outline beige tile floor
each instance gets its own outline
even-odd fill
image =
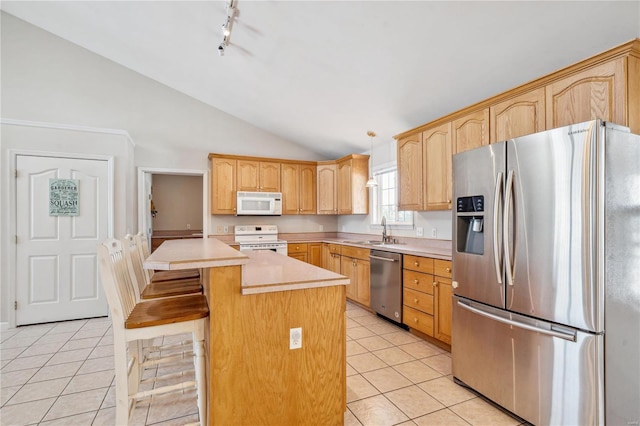
[[[354,305],[347,304],[347,409],[344,425],[384,426],[392,425],[519,425],[518,421],[452,382],[450,354],[430,344]],[[28,326],[2,332],[0,339],[0,379],[1,391],[0,425],[114,425],[115,403],[111,324],[108,318],[92,319]],[[197,421],[196,393],[190,391],[156,398],[138,405],[132,422],[137,425],[177,425]]]

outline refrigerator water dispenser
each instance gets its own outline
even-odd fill
[[[470,196],[468,197],[459,197],[457,200],[457,217],[456,221],[457,231],[457,251],[462,252],[481,255],[484,253],[484,196]]]

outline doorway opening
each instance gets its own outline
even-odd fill
[[[168,238],[200,238],[208,236],[208,172],[204,170],[189,170],[146,168],[138,168],[138,174],[139,178],[138,229],[144,232],[148,239],[149,246],[152,251]]]

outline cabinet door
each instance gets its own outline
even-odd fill
[[[309,243],[308,248],[308,262],[313,265],[320,267],[324,266],[323,265],[323,243]]]
[[[485,145],[489,144],[489,109],[487,108],[464,116],[453,121],[452,128],[452,143],[454,148],[454,152],[457,153],[465,151]]]
[[[490,107],[490,143],[504,141],[509,139],[534,133],[545,130],[545,88],[539,88],[502,102]]]
[[[263,192],[281,192],[281,182],[280,173],[281,167],[280,163],[276,162],[259,162],[259,190]]]
[[[316,166],[309,164],[301,164],[299,167],[299,214],[316,214],[317,210],[316,205],[316,190],[317,186],[316,175]]]
[[[289,253],[288,256],[304,262],[308,262],[308,257],[307,253]]]
[[[338,214],[351,214],[353,209],[351,196],[352,192],[351,172],[352,170],[352,160],[346,160],[337,164],[337,184],[338,194],[337,198]]]
[[[436,338],[449,344],[451,343],[452,299],[452,290],[451,279],[442,277],[436,276],[434,281],[436,302],[434,320],[434,334]]]
[[[354,263],[356,280],[356,300],[363,305],[370,308],[370,263],[371,262],[359,259],[353,259]]]
[[[211,158],[211,165],[212,170],[211,177],[211,214],[236,214],[236,171],[237,163],[235,159],[215,158]]]
[[[337,166],[334,162],[334,164],[317,165],[317,210],[318,214],[337,214]]]
[[[424,184],[426,196],[425,204],[426,210],[451,210],[452,188],[452,159],[451,136],[451,123],[447,123],[435,128],[424,131],[422,135],[424,155]]]
[[[615,60],[596,66],[557,81],[546,86],[546,124],[549,129],[596,119],[600,119],[622,125],[627,125],[626,102],[626,75],[625,58],[620,58]]]
[[[282,182],[281,186],[282,190],[282,215],[298,214],[300,209],[299,204],[300,183],[299,180],[299,166],[296,164],[283,163],[281,167],[281,174]]]
[[[259,161],[239,160],[237,162],[237,191],[259,191]]]
[[[357,294],[357,275],[355,265],[355,259],[345,256],[341,256],[340,270],[342,275],[344,275],[350,279],[350,283],[346,287],[346,297],[352,300],[357,300],[356,296]]]
[[[399,210],[406,210],[417,211],[424,210],[423,193],[423,155],[422,132],[399,140],[397,146],[398,193]]]

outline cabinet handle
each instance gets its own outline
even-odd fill
[[[414,323],[418,323],[418,318],[414,317],[413,321],[414,319]]]
[[[451,272],[451,268],[448,267],[444,270],[447,272]]]
[[[434,288],[435,286],[436,288],[438,284],[435,280],[433,283]]]
[[[419,280],[418,279],[414,279],[414,284],[418,284],[419,282]]]
[[[419,266],[419,262],[417,261],[415,261],[415,266],[418,267]]]
[[[414,303],[418,303],[418,299],[416,298],[414,298]]]

